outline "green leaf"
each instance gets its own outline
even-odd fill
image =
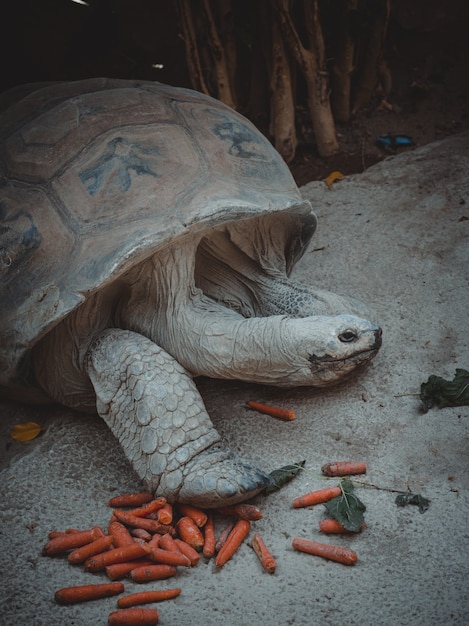
[[[453,381],[448,381],[436,375],[431,375],[426,383],[421,383],[420,394],[420,398],[422,402],[424,412],[427,412],[434,404],[441,408],[450,406],[452,407],[469,405],[469,371],[462,369],[457,369]]]
[[[282,486],[290,481],[297,475],[300,470],[304,468],[306,462],[305,460],[297,464],[289,465],[284,466],[273,471],[269,474],[272,479],[272,483],[265,489],[265,493],[269,494],[274,492],[281,488]]]
[[[366,507],[354,493],[354,486],[352,482],[348,480],[342,480],[339,485],[342,490],[342,495],[335,498],[324,504],[329,515],[340,523],[348,530],[354,532],[359,532],[364,520],[363,514],[366,509]]]
[[[402,507],[409,505],[413,505],[418,506],[420,513],[424,513],[428,509],[431,501],[420,494],[407,493],[398,495],[395,500],[396,505]]]

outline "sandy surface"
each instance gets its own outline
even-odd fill
[[[272,577],[262,571],[250,546],[244,545],[234,559],[218,572],[212,562],[202,562],[194,569],[181,571],[175,579],[155,584],[157,588],[182,587],[180,598],[159,605],[162,626],[246,626],[254,624],[308,625],[460,625],[469,623],[468,407],[433,409],[424,415],[414,394],[431,373],[451,379],[457,367],[469,369],[468,321],[469,137],[467,133],[388,159],[360,175],[349,176],[328,191],[322,182],[311,183],[302,189],[317,211],[320,226],[311,246],[295,272],[300,279],[335,291],[352,293],[373,305],[383,328],[384,347],[367,371],[345,386],[325,391],[303,390],[282,391],[259,386],[203,380],[199,384],[213,421],[232,446],[268,470],[305,459],[307,470],[279,492],[256,500],[265,516],[255,525],[278,559],[278,570]],[[109,517],[108,498],[117,493],[139,489],[139,483],[115,441],[99,418],[84,417],[59,409],[31,410],[3,403],[1,436],[2,452],[0,515],[1,550],[0,624],[34,626],[104,626],[117,601],[113,598],[65,608],[54,603],[54,591],[63,586],[105,581],[103,576],[86,574],[61,558],[44,558],[40,553],[50,530],[106,524]],[[419,492],[432,500],[429,510],[421,515],[415,507],[397,508],[393,492],[358,487],[358,494],[366,505],[366,531],[355,537],[322,538],[316,527],[325,509],[291,509],[292,498],[325,485],[319,474],[322,463],[338,459],[364,459],[368,465],[366,480],[378,486]],[[292,551],[291,540],[294,535],[352,547],[360,557],[353,568]],[[286,424],[244,409],[246,398],[284,405],[296,411],[296,420]],[[27,444],[14,443],[7,437],[12,424],[34,418],[46,427],[41,437]],[[142,588],[126,581],[127,593]]]

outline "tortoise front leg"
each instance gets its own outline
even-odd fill
[[[189,373],[171,356],[149,339],[137,333],[118,329],[107,329],[99,335],[91,345],[86,356],[85,368],[95,389],[97,410],[121,444],[127,457],[148,488],[171,501],[187,502],[207,507],[238,502],[252,497],[268,484],[269,477],[253,465],[237,458],[222,445],[220,436],[213,426],[197,389]]]

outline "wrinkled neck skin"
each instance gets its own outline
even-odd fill
[[[119,325],[147,336],[163,348],[195,376],[202,375],[216,378],[235,379],[281,386],[311,385],[322,386],[334,383],[346,376],[359,364],[369,361],[376,353],[379,346],[378,329],[370,323],[351,316],[318,316],[295,319],[287,315],[247,318],[207,297],[194,285],[194,266],[198,240],[194,238],[176,243],[132,270],[125,279],[130,293],[119,311]],[[352,328],[360,335],[355,343],[341,343],[337,336]]]

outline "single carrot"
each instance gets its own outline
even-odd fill
[[[155,626],[158,624],[159,616],[157,609],[141,608],[128,608],[126,609],[120,609],[111,613],[108,617],[108,626]]]
[[[201,557],[200,553],[187,543],[180,538],[176,538],[175,541],[177,547],[181,553],[189,559],[191,566],[196,566],[198,563]]]
[[[92,542],[97,538],[95,529],[88,529],[90,530],[80,531],[72,533],[66,533],[50,540],[47,543],[43,548],[42,553],[43,556],[55,556],[82,546]]]
[[[208,513],[207,521],[204,527],[204,537],[203,556],[208,559],[212,558],[215,553],[215,547],[216,543],[214,523],[213,513]]]
[[[187,504],[179,503],[178,508],[181,514],[184,516],[190,517],[196,524],[199,528],[204,526],[207,521],[207,515],[204,511],[197,507]]]
[[[68,562],[72,564],[80,564],[85,562],[90,557],[103,552],[109,549],[113,543],[113,536],[103,536],[88,544],[76,549],[69,553],[68,558]]]
[[[152,513],[156,511],[162,507],[166,504],[166,498],[160,497],[149,502],[137,508],[133,508],[128,512],[133,515],[139,517],[146,517]]]
[[[129,575],[133,569],[140,567],[149,566],[154,566],[154,561],[147,559],[142,558],[131,561],[122,563],[117,563],[112,565],[106,566],[105,570],[107,577],[111,580],[119,580]]]
[[[173,507],[171,503],[167,502],[157,511],[157,515],[156,519],[162,524],[167,525],[171,524],[173,519]]]
[[[293,508],[299,508],[322,503],[326,502],[342,494],[341,488],[337,486],[329,487],[314,491],[308,493],[293,500]]]
[[[365,462],[341,461],[338,462],[328,463],[322,466],[321,470],[324,475],[331,477],[345,476],[349,475],[362,474],[366,473],[367,467]]]
[[[189,567],[191,564],[189,559],[183,554],[179,551],[173,550],[167,550],[159,548],[150,548],[147,543],[145,547],[147,550],[147,555],[155,562],[159,564],[164,564],[168,565],[177,566]]]
[[[190,545],[196,550],[198,551],[202,550],[204,542],[204,538],[200,529],[190,517],[184,516],[179,519],[176,525],[176,528],[180,538]]]
[[[216,542],[215,549],[216,552],[219,552],[225,543],[234,526],[234,522],[230,522],[220,533],[220,534]]]
[[[339,562],[346,565],[355,565],[358,558],[355,552],[347,548],[342,547],[299,538],[293,538],[292,543],[292,547],[297,550],[303,552]]]
[[[360,532],[366,528],[366,524],[363,522],[359,530],[354,532],[347,529],[335,519],[326,519],[319,522],[319,528],[321,532],[328,534],[355,534],[355,532]]]
[[[159,536],[158,542],[158,546],[154,546],[161,548],[165,550],[175,551],[180,552],[180,551],[176,543],[174,538],[168,533],[167,534]]]
[[[163,564],[157,564],[153,565],[147,565],[135,568],[130,573],[132,580],[137,583],[149,582],[155,580],[162,580],[174,576],[176,573],[176,567],[171,565]]]
[[[124,585],[120,582],[115,582],[111,583],[92,584],[63,588],[55,592],[55,599],[58,604],[67,605],[108,597],[122,593],[124,590]]]
[[[152,538],[152,534],[145,530],[141,528],[133,528],[130,532],[131,536],[139,539],[143,539],[145,541],[150,541]]]
[[[250,401],[245,402],[250,408],[265,414],[287,421],[291,421],[295,419],[295,412],[291,410],[271,406],[256,402]]]
[[[160,535],[156,533],[152,536],[152,537],[150,541],[148,542],[148,546],[152,548],[156,548],[160,547],[159,544],[160,541],[162,537],[166,536],[164,535]],[[168,534],[169,536],[169,533],[165,533]]]
[[[148,556],[146,545],[142,546],[134,541],[132,544],[127,545],[112,549],[90,557],[85,562],[85,571],[94,572],[104,570],[106,566],[116,563],[120,563],[134,560],[135,559]]]
[[[108,501],[108,505],[113,508],[130,507],[137,507],[142,505],[148,503],[153,500],[153,495],[148,492],[142,492],[138,493],[133,493],[125,494],[113,497]]]
[[[126,608],[142,604],[162,601],[175,598],[181,593],[181,588],[172,588],[174,589],[155,590],[133,593],[118,599],[117,604],[119,608]]]
[[[108,534],[113,537],[113,542],[115,547],[120,547],[134,543],[134,540],[129,531],[126,527],[113,516],[114,519],[111,520],[108,526]]]
[[[221,567],[231,558],[247,536],[250,530],[250,522],[246,520],[240,519],[234,526],[225,543],[215,558],[215,566]]]
[[[220,507],[218,510],[221,514],[226,515],[236,515],[243,519],[250,521],[255,521],[259,520],[264,516],[261,510],[256,506],[249,504],[243,503],[232,505],[233,506]]]
[[[252,542],[252,547],[259,559],[262,566],[267,572],[271,574],[275,573],[277,565],[276,561],[272,554],[266,546],[260,535],[256,533],[253,537]]]
[[[48,533],[48,539],[54,539],[58,537],[60,537],[66,534],[65,532],[61,531],[52,531]]]
[[[164,534],[164,532],[170,532],[174,533],[174,529],[170,526],[162,525],[159,521],[133,515],[132,511],[123,511],[117,508],[113,513],[120,522],[129,526],[143,528],[152,534],[157,533]]]

